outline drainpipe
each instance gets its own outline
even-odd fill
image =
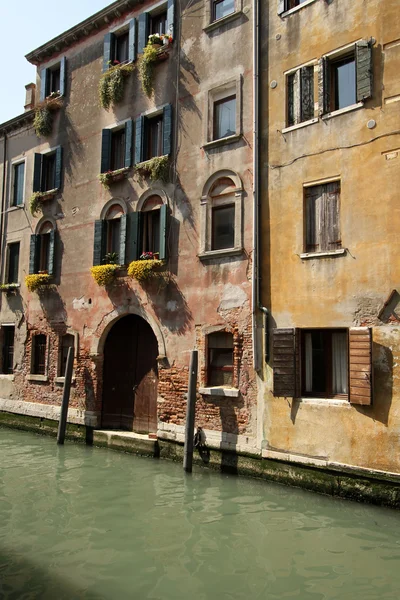
[[[257,340],[257,314],[259,298],[259,40],[260,36],[259,31],[259,0],[254,0],[253,7],[253,251],[252,274],[252,330],[253,366],[256,371],[260,370],[260,365]]]
[[[0,237],[0,278],[3,272],[3,262],[4,240],[4,232],[5,210],[6,184],[6,168],[7,146],[7,135],[4,131],[3,138],[4,145],[3,148],[3,178],[2,182],[1,203],[1,214]]]

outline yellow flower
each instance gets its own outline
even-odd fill
[[[40,274],[33,274],[25,276],[25,283],[29,291],[35,291],[41,287],[50,283],[51,277],[50,275],[44,273]]]
[[[128,275],[134,278],[140,282],[144,281],[150,278],[156,274],[154,271],[157,267],[163,266],[163,261],[155,259],[150,260],[141,260],[133,261],[129,264],[128,271]]]
[[[102,265],[95,266],[91,268],[91,273],[94,279],[98,285],[104,287],[112,283],[116,276],[119,265],[113,264],[108,264]]]

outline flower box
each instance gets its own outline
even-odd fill
[[[104,187],[109,187],[110,183],[115,183],[122,180],[127,178],[130,169],[131,168],[127,167],[113,171],[108,171],[99,175],[100,181]]]
[[[5,284],[0,284],[0,291],[4,293],[10,293],[17,292],[20,287],[20,283],[3,283]]]

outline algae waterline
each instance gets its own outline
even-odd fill
[[[308,492],[249,479],[242,479],[198,469],[191,475],[184,475],[181,465],[163,461],[154,461],[76,444],[57,446],[54,439],[0,427],[0,599],[80,599],[84,600],[111,599],[200,600],[277,598],[357,600],[398,599],[400,584],[400,520],[397,512],[316,495]]]

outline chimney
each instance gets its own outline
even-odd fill
[[[30,83],[25,86],[26,91],[25,106],[24,105],[25,112],[29,111],[34,108],[35,104],[35,102],[36,84],[32,83]]]

